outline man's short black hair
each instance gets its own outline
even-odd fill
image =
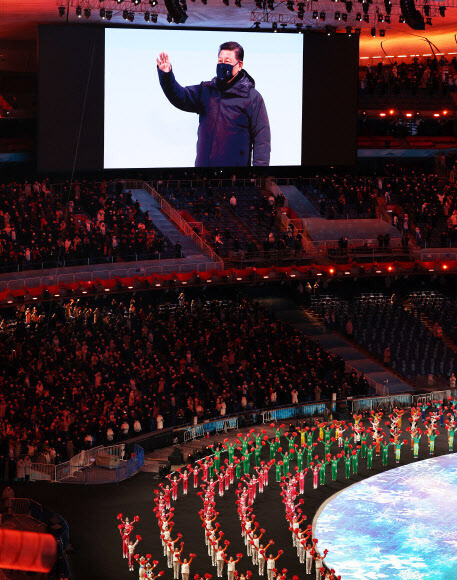
[[[233,41],[222,43],[219,48],[219,53],[223,50],[231,51],[235,51],[235,56],[238,61],[243,61],[244,59],[244,50],[242,46],[238,43]]]

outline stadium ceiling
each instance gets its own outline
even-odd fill
[[[252,28],[257,21],[260,28],[270,30],[276,20],[279,33],[285,24],[288,30],[295,29],[297,24],[314,29],[324,29],[330,26],[344,31],[347,26],[362,28],[360,56],[365,58],[372,56],[397,56],[416,54],[444,53],[449,54],[457,53],[457,0],[416,0],[416,6],[423,13],[425,5],[430,6],[431,25],[426,25],[425,30],[416,31],[399,22],[399,0],[392,0],[390,22],[386,22],[387,4],[390,0],[370,0],[368,12],[370,22],[356,20],[358,12],[364,14],[363,3],[356,1],[342,1],[322,0],[302,2],[302,16],[298,15],[299,0],[292,2],[273,2],[274,10],[263,10],[255,0],[231,0],[191,0],[187,0],[187,22],[178,25],[167,22],[167,11],[163,0],[159,0],[157,6],[151,6],[148,0],[138,1],[137,5],[131,0],[126,0],[119,3],[115,0],[0,0],[0,41],[4,39],[26,40],[37,37],[38,24],[66,21],[68,12],[68,22],[100,23],[99,9],[114,7],[111,23],[128,25],[146,25],[144,17],[145,10],[157,14],[157,24],[174,27],[193,26],[235,28]],[[133,23],[123,18],[123,11],[127,8],[135,13]],[[59,7],[69,5],[64,16],[59,16]],[[326,12],[325,20],[313,18],[316,13]],[[335,12],[348,15],[343,18],[335,19]],[[440,13],[439,6],[446,6],[444,18]],[[80,5],[82,9],[82,16],[78,18],[76,9]],[[90,16],[85,18],[84,8],[90,8]],[[370,33],[374,26],[377,32],[375,38]],[[382,29],[386,36],[379,36]]]

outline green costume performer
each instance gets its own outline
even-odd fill
[[[312,447],[313,443],[314,433],[314,431],[310,429],[307,431],[306,438],[306,444],[308,447]]]
[[[406,440],[402,441],[396,440],[393,444],[395,447],[395,455],[397,465],[400,461],[401,449],[401,446],[408,442]]]
[[[291,437],[286,437],[287,440],[289,445],[289,451],[290,451],[294,448],[296,435],[292,435]]]
[[[453,452],[453,448],[455,429],[456,431],[455,426],[447,426],[448,438],[449,452]]]
[[[374,452],[374,449],[371,445],[367,447],[367,469],[372,469],[373,456]]]
[[[235,470],[235,475],[236,479],[239,479],[241,477],[242,465],[241,461],[239,461],[236,463]]]
[[[260,446],[256,446],[254,450],[255,465],[256,467],[260,467],[261,455],[262,447]]]
[[[230,463],[231,465],[234,461],[234,457],[236,448],[237,448],[237,443],[229,444],[227,442],[225,446],[228,452],[229,465]]]
[[[209,471],[209,478],[211,479],[214,475],[214,463],[215,462],[211,461],[208,463]]]
[[[429,454],[432,455],[434,454],[434,449],[436,436],[439,434],[438,431],[433,431],[432,433],[428,433],[429,445]]]
[[[360,450],[361,449],[357,449],[352,451],[352,469],[354,474],[357,475],[358,473],[358,461]]]
[[[350,442],[348,438],[346,438],[343,443],[344,455],[348,455],[348,454],[350,450]]]
[[[326,475],[326,466],[328,463],[328,461],[322,461],[320,464],[319,477],[320,485],[325,485]]]
[[[361,457],[364,458],[365,458],[367,454],[368,438],[368,434],[365,432],[363,432],[361,436]]]
[[[287,451],[286,453],[280,453],[282,457],[283,465],[283,473],[286,478],[287,476],[287,475],[290,471],[290,462],[291,456],[290,456]]]
[[[345,473],[346,479],[350,478],[351,474],[351,457],[350,455],[346,455],[344,456],[345,468]]]
[[[221,451],[219,450],[214,449],[214,447],[211,447],[214,457],[214,468],[216,471],[217,473],[220,469],[220,463]]]
[[[417,459],[418,457],[419,448],[419,444],[421,436],[421,433],[416,433],[415,437],[414,435],[413,438],[413,455],[414,459]]]
[[[296,453],[298,468],[299,472],[303,470],[303,459],[305,450],[300,448],[296,448],[295,453]]]
[[[282,461],[277,461],[276,463],[275,461],[275,466],[276,482],[280,482],[281,481],[282,469]]]
[[[307,463],[307,467],[309,468],[312,461],[313,445],[309,446],[308,445],[306,449],[307,453],[306,459]]]
[[[331,441],[324,441],[324,451],[325,455],[328,455],[330,453]]]
[[[390,446],[390,442],[385,443],[382,441],[381,440],[382,454],[382,464],[385,466],[387,466],[388,460],[388,451]]]
[[[277,447],[277,443],[274,439],[270,439],[268,443],[269,443],[270,453],[270,460],[274,460],[275,458]]]
[[[243,469],[244,475],[249,475],[250,467],[250,458],[253,452],[251,450],[251,453],[247,453],[243,455],[244,459],[242,459],[243,463]]]
[[[338,463],[340,459],[340,457],[334,456],[331,461],[331,477],[332,481],[335,481],[337,478],[338,467]]]

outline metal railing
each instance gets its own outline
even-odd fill
[[[230,418],[211,421],[196,425],[184,431],[183,439],[185,443],[195,439],[209,435],[236,429],[238,428],[238,416]]]
[[[194,230],[181,216],[174,207],[161,196],[149,183],[142,181],[135,181],[125,180],[125,189],[142,189],[148,192],[158,203],[161,210],[167,218],[179,228],[185,235],[190,237],[195,244],[201,249],[203,253],[209,256],[216,263],[216,267],[223,268],[223,262],[219,256],[214,251]]]
[[[352,408],[353,412],[368,411],[379,409],[390,412],[393,408],[408,408],[419,405],[425,402],[429,403],[457,396],[457,390],[445,390],[443,391],[436,391],[428,393],[418,394],[398,394],[386,396],[355,399],[352,402]]]
[[[126,449],[126,444],[123,443],[104,447],[98,446],[81,452],[73,457],[68,461],[56,465],[52,464],[32,463],[30,467],[30,479],[34,481],[41,480],[45,480],[55,482],[64,482],[70,480],[79,483],[96,483],[117,482],[129,477],[138,471],[144,463],[144,450],[139,446],[135,444],[133,456],[128,460],[124,460]],[[88,468],[94,467],[96,456],[101,453],[107,453],[120,458],[121,462],[114,470],[103,470],[102,475],[99,470],[96,472]]]

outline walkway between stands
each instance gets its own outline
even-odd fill
[[[299,218],[319,218],[320,216],[318,209],[314,205],[308,197],[307,197],[293,185],[280,185],[279,188],[287,200],[288,205]]]
[[[318,342],[328,351],[343,358],[347,365],[359,372],[364,373],[369,381],[374,383],[380,394],[388,394],[412,392],[413,388],[380,364],[365,356],[342,337],[334,332],[327,332],[325,328],[305,312],[299,309],[293,301],[278,297],[260,300],[264,306],[275,312],[277,317],[299,329]]]

